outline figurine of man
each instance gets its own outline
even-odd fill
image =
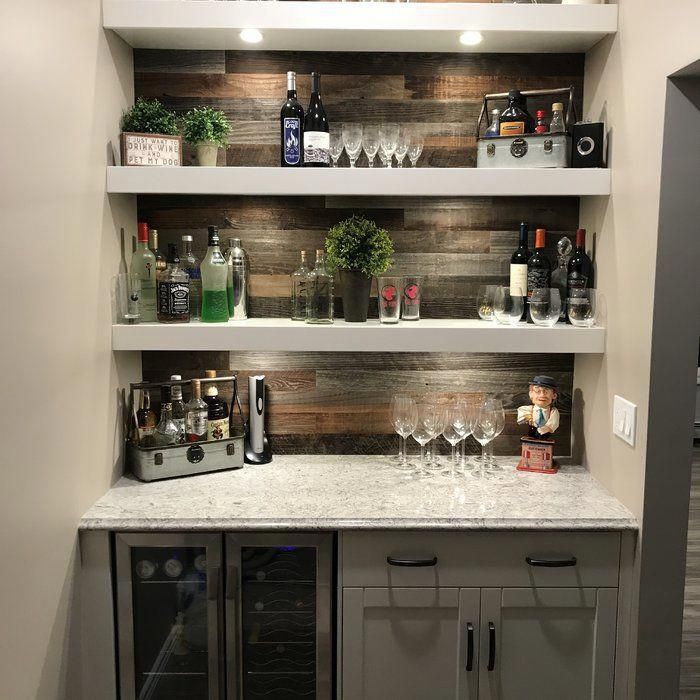
[[[548,439],[549,435],[557,430],[559,426],[559,411],[554,405],[557,398],[557,386],[555,381],[552,377],[544,375],[537,375],[529,385],[529,396],[532,404],[518,407],[517,423],[529,425],[529,437],[536,439]]]

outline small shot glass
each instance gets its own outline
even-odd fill
[[[401,298],[403,278],[399,277],[377,277],[379,319],[380,323],[389,324],[395,324],[399,322],[401,310]]]
[[[401,319],[414,321],[420,319],[420,306],[422,287],[422,277],[414,275],[403,276],[402,312]]]

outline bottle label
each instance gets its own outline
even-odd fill
[[[511,295],[518,295],[522,296],[526,295],[527,289],[528,273],[526,264],[510,264],[510,291]]]
[[[532,295],[532,293],[535,289],[546,288],[550,287],[551,274],[548,270],[542,269],[530,269],[527,273],[527,295],[529,299]]]
[[[184,418],[173,418],[173,422],[177,428],[178,431],[175,440],[176,444],[184,444],[186,440],[185,435],[185,422]]]
[[[323,132],[310,131],[304,133],[304,163],[318,163],[329,164],[329,143],[330,145],[329,133]]]
[[[574,289],[586,289],[588,286],[588,277],[580,272],[573,272],[568,275],[567,285],[569,290]]]
[[[525,132],[525,124],[521,120],[516,122],[502,122],[500,125],[500,136],[506,136],[523,135]]]
[[[208,420],[208,440],[220,440],[229,438],[229,418],[224,418],[222,419],[212,419]]]
[[[201,280],[201,272],[199,267],[185,267],[184,270],[188,275],[190,279],[190,281],[195,280]]]
[[[187,431],[191,441],[193,437],[198,440],[206,438],[208,430],[208,423],[206,410],[199,413],[191,413],[188,417],[188,426]]]
[[[158,282],[157,289],[157,307],[158,315],[173,316],[189,316],[189,284],[178,282]]]
[[[155,426],[138,426],[138,432],[139,440],[142,441],[146,437],[150,437],[154,435],[155,431]]]
[[[284,160],[288,165],[299,165],[301,157],[301,147],[300,120],[297,118],[284,118],[283,133],[284,142],[283,146]]]

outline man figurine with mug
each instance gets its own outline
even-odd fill
[[[552,377],[545,375],[537,375],[529,385],[529,396],[532,404],[518,407],[517,422],[521,424],[527,423],[529,427],[529,437],[536,439],[547,439],[548,435],[555,432],[559,426],[559,411],[554,405],[557,398],[557,386],[555,381]]]

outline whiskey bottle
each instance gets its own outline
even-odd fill
[[[150,392],[147,390],[141,390],[140,403],[137,413],[138,443],[140,447],[153,447],[155,443],[156,414],[151,407]]]
[[[204,400],[208,407],[207,424],[207,440],[219,440],[229,438],[229,411],[226,402],[219,396],[217,386],[215,382],[207,382]],[[206,370],[206,378],[216,378],[216,372],[212,370]]]
[[[176,443],[181,444],[185,444],[185,408],[183,400],[182,389],[182,385],[173,385],[171,389],[172,401],[172,419],[178,429]],[[171,375],[171,381],[181,381],[181,375]]]
[[[307,280],[309,271],[306,265],[306,251],[300,251],[301,262],[299,267],[291,275],[291,320],[304,321],[306,318],[306,305],[307,301],[306,296]]]
[[[175,244],[168,244],[168,260],[166,269],[157,272],[157,297],[158,309],[157,318],[160,323],[187,323],[190,319],[189,296],[189,277],[180,267],[180,260],[177,253],[177,248]]]
[[[176,444],[178,432],[178,426],[173,422],[172,411],[172,398],[171,387],[166,385],[161,388],[161,413],[159,421],[155,431],[155,444],[158,446],[164,446]]]
[[[191,442],[206,441],[208,428],[208,405],[202,400],[201,391],[201,383],[199,379],[193,379],[191,384],[192,388],[192,396],[185,408],[185,423],[186,441]]]
[[[534,121],[528,112],[526,106],[526,98],[517,90],[511,90],[508,94],[508,105],[505,110],[501,113],[499,120],[500,136],[513,136],[531,133],[534,129]]]
[[[165,255],[158,249],[158,231],[155,229],[149,229],[149,247],[155,258],[156,264],[156,271],[163,271],[167,266],[167,261]]]
[[[322,248],[316,252],[316,260],[315,267],[309,274],[307,280],[307,297],[306,322],[312,324],[333,324],[334,317],[333,294],[333,277],[325,268],[325,252]]]
[[[201,317],[201,298],[202,288],[201,281],[200,262],[194,254],[192,248],[193,239],[192,235],[182,235],[183,249],[183,253],[181,257],[181,267],[189,275],[190,289],[190,318],[198,321]]]

